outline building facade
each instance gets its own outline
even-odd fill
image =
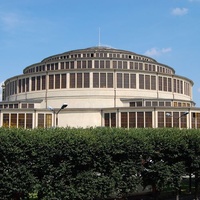
[[[3,86],[2,101],[0,104],[0,126],[9,127],[20,127],[27,128],[48,127],[94,127],[105,126],[112,127],[137,128],[179,127],[180,128],[200,128],[200,109],[195,107],[195,104],[192,99],[192,93],[193,81],[185,77],[176,74],[173,68],[158,62],[154,59],[128,51],[100,46],[88,48],[70,51],[49,57],[44,59],[40,62],[27,67],[23,70],[23,74],[12,77],[6,80]],[[68,106],[62,110],[61,107],[67,103]]]

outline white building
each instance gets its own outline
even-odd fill
[[[0,102],[0,126],[32,128],[41,127],[52,127],[56,126],[63,127],[94,127],[99,126],[122,127],[130,128],[135,127],[151,127],[155,128],[160,127],[200,128],[200,109],[195,107],[195,103],[192,100],[192,93],[193,81],[187,78],[175,74],[175,70],[167,65],[159,63],[154,59],[128,51],[99,46],[95,47],[70,51],[49,57],[44,59],[40,62],[27,67],[23,70],[23,74],[12,77],[6,80],[3,87],[3,93],[2,102]],[[59,110],[65,102],[69,105],[63,109]]]

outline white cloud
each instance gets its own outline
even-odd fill
[[[186,8],[174,8],[172,11],[172,15],[180,16],[185,15],[188,13],[188,9]]]
[[[145,54],[146,55],[150,57],[153,56],[159,56],[163,54],[165,54],[173,50],[170,48],[164,48],[160,49],[153,47],[155,48],[152,48],[146,51]]]

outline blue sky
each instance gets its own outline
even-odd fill
[[[0,83],[9,78],[16,75],[22,74],[23,69],[31,64],[39,62],[46,57],[56,54],[71,50],[95,46],[99,44],[99,27],[100,29],[100,44],[116,48],[132,51],[136,53],[146,55],[155,59],[159,62],[173,67],[178,75],[188,77],[194,81],[193,94],[193,99],[200,108],[200,84],[199,71],[200,43],[200,0],[0,0]]]

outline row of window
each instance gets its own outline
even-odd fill
[[[171,107],[169,106],[178,107],[191,107],[191,103],[187,102],[168,101],[158,101],[154,100],[150,101],[149,100],[146,100],[142,101],[138,101],[130,102],[130,107],[145,107],[143,106],[150,107]]]
[[[32,129],[33,127],[33,114],[31,113],[8,113],[4,113],[3,116],[3,127],[12,127],[23,128]],[[52,114],[46,114],[38,113],[37,127],[40,128],[48,128],[52,127]]]
[[[153,62],[155,60],[145,57],[144,57],[137,55],[128,54],[116,53],[101,52],[98,52],[94,53],[82,53],[70,54],[58,56],[54,56],[48,59],[46,59],[42,60],[46,62],[49,61],[68,59],[71,59],[76,58],[74,59],[81,58],[116,58],[127,59],[140,60]]]
[[[120,120],[120,127],[129,128],[149,128],[153,127],[153,123],[152,112],[121,112],[120,115],[121,115]],[[156,127],[162,128],[165,127],[187,128],[187,118],[185,114],[184,116],[184,112],[168,112],[167,111],[168,115],[166,115],[166,112],[158,112],[157,115],[157,119],[158,119]],[[116,113],[105,113],[104,116],[104,125],[108,127],[116,127]],[[200,113],[192,113],[192,128],[200,128]]]
[[[115,79],[114,73],[85,73],[75,73],[51,74],[47,76],[45,75],[28,78],[21,79],[9,82],[6,86],[5,93],[6,97],[10,95],[32,91],[36,91],[50,89],[78,88],[112,88],[115,86],[118,88],[127,88],[151,90],[156,90],[168,92],[173,92],[183,94],[190,96],[191,92],[189,83],[179,79],[164,77],[158,76],[158,79],[155,75],[151,75],[124,73],[116,73],[116,84]],[[139,86],[136,84],[139,83]]]
[[[120,126],[124,128],[149,128],[153,127],[153,121],[152,112],[148,111],[150,112],[121,112],[120,115]],[[156,127],[162,128],[165,127],[170,127],[187,128],[187,118],[185,114],[184,116],[184,112],[168,112],[167,111],[168,115],[166,115],[166,112],[158,112],[157,115],[157,119],[158,119]],[[33,114],[31,113],[4,113],[3,116],[3,127],[8,127],[29,128],[29,129],[33,128]],[[37,127],[45,128],[49,128],[52,127],[52,114],[48,114],[38,113],[37,122]],[[116,113],[114,112],[112,113],[105,113],[104,116],[104,125],[107,127],[116,127],[117,125],[117,120]],[[200,128],[200,113],[194,113],[193,111],[191,119],[192,123],[191,122],[192,126],[191,128]]]
[[[15,104],[11,103],[9,104],[5,103],[7,104],[0,104],[0,109],[8,109],[6,108],[13,109],[11,108],[15,109],[20,108],[24,109],[25,108],[34,108],[34,104],[32,103],[22,103],[18,104],[14,103]]]
[[[31,67],[25,70],[24,73],[32,73],[46,71],[62,70],[67,69],[89,69],[93,68],[100,69],[127,69],[145,71],[156,72],[169,74],[173,74],[172,70],[166,67],[161,66],[153,64],[140,62],[125,61],[109,60],[79,60],[75,61],[71,61],[56,63],[47,64],[46,67],[43,65]]]

